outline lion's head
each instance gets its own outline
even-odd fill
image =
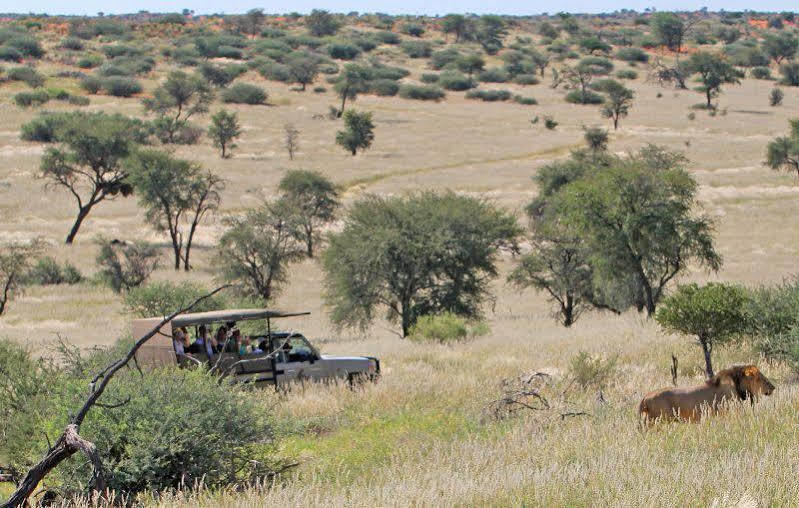
[[[770,396],[776,388],[772,382],[754,365],[736,365],[721,371],[713,378],[712,383],[719,386],[723,379],[727,378],[734,384],[737,395],[742,401],[747,399],[754,400],[758,398],[762,395]]]

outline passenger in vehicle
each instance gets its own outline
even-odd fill
[[[200,325],[198,329],[198,335],[194,342],[192,343],[187,352],[194,354],[206,354],[210,360],[215,352],[211,343],[211,339],[208,335],[207,329],[205,325]]]
[[[217,329],[216,333],[212,339],[213,349],[215,353],[221,353],[225,349],[228,338],[227,335],[227,328],[223,325]]]
[[[235,353],[239,352],[240,345],[241,339],[241,332],[237,329],[233,329],[228,339],[227,340],[227,344],[224,351],[231,353]]]
[[[177,355],[180,357],[185,355],[187,350],[190,348],[190,344],[188,338],[183,329],[178,328],[174,331],[173,336],[173,346]]]

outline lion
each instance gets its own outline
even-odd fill
[[[741,400],[749,399],[752,404],[762,395],[771,395],[775,388],[771,381],[763,375],[755,365],[735,365],[721,371],[701,385],[683,388],[664,388],[648,393],[641,401],[638,409],[639,415],[644,422],[657,419],[670,420],[700,421],[702,414],[702,406],[706,405],[712,412],[716,413],[724,401]]]

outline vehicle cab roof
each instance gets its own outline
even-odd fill
[[[175,317],[171,322],[173,327],[194,326],[205,324],[224,322],[234,322],[264,319],[270,319],[306,315],[311,312],[288,312],[271,309],[232,309],[230,310],[223,310],[182,314]]]

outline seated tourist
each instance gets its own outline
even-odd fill
[[[185,333],[182,329],[179,328],[174,331],[173,336],[173,346],[176,353],[179,357],[185,355],[187,350],[190,346],[188,339]]]

